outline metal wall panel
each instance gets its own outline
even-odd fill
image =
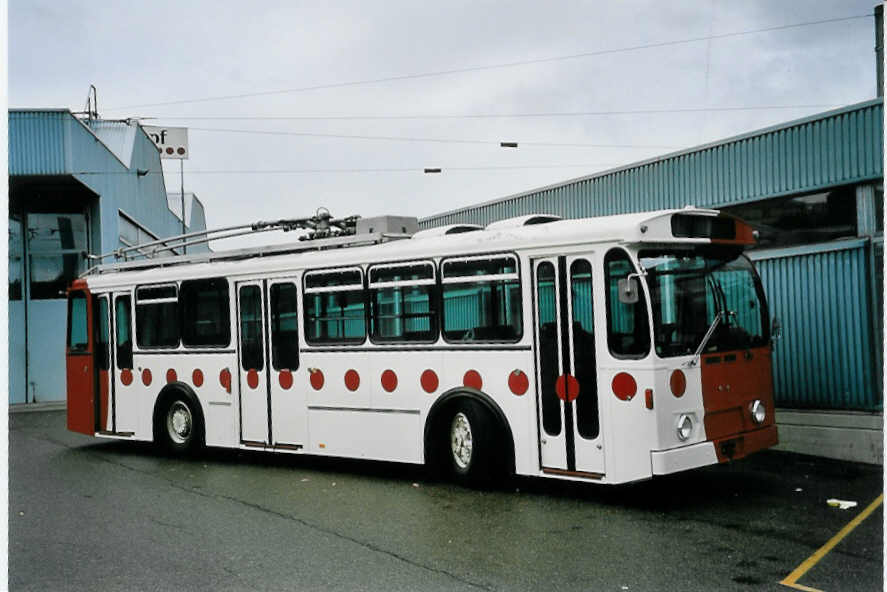
[[[422,229],[453,223],[470,222],[484,225],[496,220],[533,212],[548,212],[568,217],[596,216],[686,206],[719,207],[790,194],[812,192],[825,187],[880,179],[883,175],[883,104],[880,98],[693,149],[487,203],[431,216],[418,222]]]
[[[58,175],[67,173],[69,164],[65,157],[66,136],[65,117],[71,117],[66,111],[9,111],[8,127],[9,175]]]
[[[855,410],[878,410],[883,408],[883,400],[874,370],[874,323],[868,290],[867,240],[854,240],[833,244],[753,253],[768,298],[771,317],[778,317],[783,325],[783,337],[774,344],[774,380],[776,404],[782,407]]]

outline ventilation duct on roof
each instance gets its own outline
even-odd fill
[[[496,230],[513,228],[517,228],[525,226],[543,224],[561,220],[561,216],[546,214],[533,214],[501,220],[488,224],[486,230]]]
[[[450,225],[432,228],[420,231],[414,234],[411,239],[414,239],[437,237],[458,234],[483,230],[483,227],[473,224],[453,224]]]

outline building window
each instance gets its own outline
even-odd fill
[[[359,268],[329,272],[310,272],[305,276],[304,308],[305,336],[309,344],[328,344],[332,343],[353,344],[362,343],[366,336],[366,305],[362,282],[362,272]]]
[[[179,344],[179,333],[177,287],[173,285],[146,287],[138,288],[136,292],[136,336],[139,347],[152,348],[177,348]]]
[[[158,240],[157,236],[120,211],[118,220],[119,238],[119,247],[122,248],[132,247]],[[125,254],[127,259],[138,259],[149,255],[148,249],[142,250],[137,250],[129,251]],[[162,250],[158,250],[156,254],[161,256],[165,255],[178,254],[179,250],[167,248]]]
[[[437,335],[436,300],[434,296],[434,286],[435,280],[433,263],[428,262],[374,267],[370,269],[371,317],[370,333],[373,340],[382,342],[421,341],[427,342],[436,340]]]
[[[22,223],[20,219],[11,217],[8,219],[9,239],[8,245],[9,259],[8,276],[9,282],[9,288],[8,297],[10,301],[20,300],[24,297],[22,293],[23,285],[22,281],[24,274],[23,248],[24,246],[23,240]]]
[[[758,247],[773,247],[822,242],[844,237],[853,237],[857,236],[856,195],[855,186],[845,186],[826,192],[800,196],[794,196],[764,200],[752,203],[722,208],[722,211],[738,217],[749,223],[759,234]]]
[[[28,214],[27,219],[27,232],[29,263],[30,289],[29,298],[34,299],[56,299],[65,298],[66,290],[73,280],[82,272],[83,255],[87,250],[87,228],[86,217],[81,214]]]
[[[442,270],[443,336],[449,342],[481,342],[486,341],[511,342],[519,340],[522,335],[522,308],[519,277],[517,271],[517,259],[511,255],[491,257],[478,257],[444,261]]]
[[[212,346],[223,347],[230,345],[230,316],[228,282],[223,278],[183,281],[180,286],[179,303],[182,313],[182,343],[187,347]]]

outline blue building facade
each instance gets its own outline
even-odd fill
[[[97,261],[92,256],[182,233],[181,207],[172,209],[173,198],[168,198],[157,148],[138,123],[78,118],[67,110],[9,110],[9,404],[61,401],[65,399],[65,341],[66,311],[65,290],[73,279]],[[205,230],[205,211],[194,195],[186,194],[186,231]],[[189,251],[208,248],[189,246]]]
[[[548,213],[575,218],[693,206],[721,209],[748,220],[760,233],[759,247],[750,253],[760,272],[769,301],[771,316],[781,319],[784,336],[775,344],[774,369],[776,403],[782,409],[879,414],[883,411],[882,345],[883,341],[883,101],[879,98],[672,154],[476,205],[434,215],[419,221],[421,229],[457,223],[487,224],[500,219],[534,213]]]

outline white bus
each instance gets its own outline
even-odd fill
[[[156,258],[96,266],[69,289],[67,372],[68,429],[102,438],[153,441],[179,453],[206,446],[430,464],[464,483],[485,482],[508,473],[618,484],[736,459],[778,443],[773,411],[770,322],[761,282],[743,250],[755,243],[750,226],[714,210],[686,209],[563,221],[555,216],[526,216],[480,226],[462,225],[389,235],[363,225],[365,233],[263,249]]]

